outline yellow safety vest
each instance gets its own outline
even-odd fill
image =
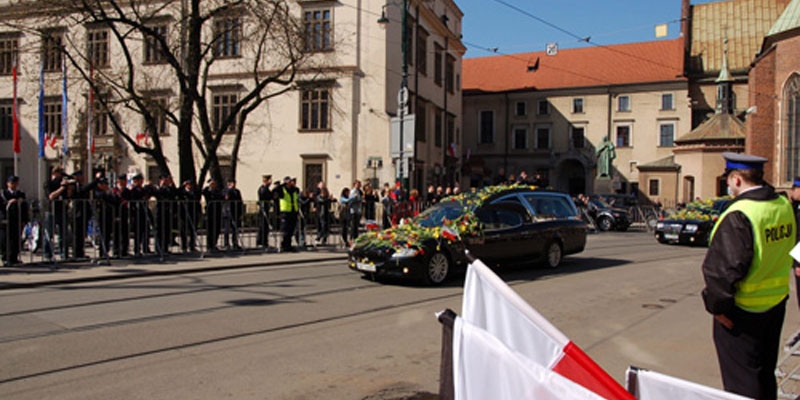
[[[282,195],[279,201],[280,212],[297,212],[299,209],[298,197],[295,195],[293,196],[291,192],[284,187],[282,189]]]
[[[766,311],[778,304],[788,295],[792,259],[789,253],[795,244],[796,230],[795,218],[791,204],[785,196],[779,196],[775,199],[766,201],[743,199],[736,201],[720,216],[720,220],[712,231],[712,239],[721,221],[730,213],[736,211],[742,212],[751,223],[754,237],[754,254],[746,277],[735,284],[736,292],[734,296],[735,304],[742,309],[752,312],[761,312]]]

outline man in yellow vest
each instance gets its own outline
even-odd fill
[[[281,221],[282,239],[280,251],[285,252],[298,251],[291,246],[292,238],[297,227],[299,207],[299,191],[296,187],[296,178],[292,178],[288,176],[284,178],[284,184],[278,188],[278,195],[279,209],[281,217]]]
[[[723,153],[726,163],[726,182],[734,200],[721,215],[713,231],[708,251],[702,266],[706,286],[702,293],[706,310],[714,315],[713,334],[725,390],[759,400],[777,399],[777,389],[774,371],[776,366],[788,294],[792,262],[789,252],[795,244],[796,222],[790,201],[763,180],[763,166],[767,159],[745,154]]]

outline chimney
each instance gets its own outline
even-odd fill
[[[691,9],[690,0],[682,0],[681,7],[681,37],[683,37],[685,41],[689,40],[690,19],[690,15]]]

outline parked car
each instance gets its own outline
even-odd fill
[[[378,232],[369,232],[359,237],[349,251],[348,260],[349,268],[371,278],[392,277],[415,279],[431,284],[441,284],[456,270],[465,268],[468,262],[465,250],[490,265],[498,263],[529,263],[542,260],[553,269],[561,263],[563,256],[584,251],[587,229],[570,197],[563,193],[539,190],[520,185],[488,187],[474,193],[465,193],[447,198],[402,225]]]
[[[695,201],[688,204],[685,209],[674,212],[656,224],[655,237],[659,243],[670,244],[682,244],[704,246],[708,245],[713,228],[719,216],[729,203],[731,199],[727,197],[723,197],[704,201]]]
[[[594,197],[589,199],[587,207],[587,212],[594,221],[597,228],[601,231],[611,231],[609,230],[626,231],[632,222],[629,212],[623,208],[613,207],[603,200],[599,198]]]

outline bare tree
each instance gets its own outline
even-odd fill
[[[181,180],[202,181],[207,174],[221,180],[220,155],[230,157],[233,174],[248,116],[267,100],[291,90],[301,68],[307,68],[303,26],[288,0],[19,0],[11,0],[2,23],[40,35],[50,34],[41,26],[61,26],[67,29],[61,48],[68,63],[89,85],[115,133],[137,153],[150,155],[164,173],[170,172],[159,125],[163,118],[177,129],[179,175]],[[140,130],[125,120],[123,110],[141,116],[153,145],[142,145],[136,138]],[[108,51],[91,44],[85,31],[106,31],[107,46],[116,57],[108,59]],[[159,100],[158,92],[177,90],[177,101],[167,102]],[[196,171],[195,150],[204,158]],[[213,100],[225,103],[213,105]]]

